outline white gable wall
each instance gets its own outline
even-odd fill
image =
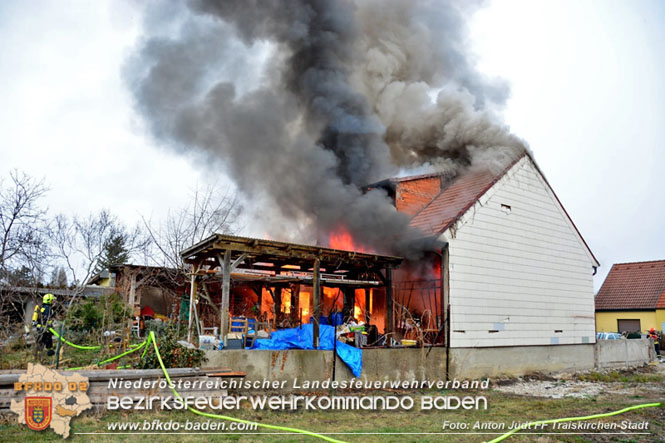
[[[529,158],[525,156],[517,163],[451,228],[441,236],[449,242],[450,297],[451,311],[451,347],[513,346],[590,343],[595,343],[594,301],[592,275],[595,261],[549,188]],[[502,209],[501,204],[509,205],[511,210]]]

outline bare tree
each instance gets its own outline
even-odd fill
[[[181,257],[180,253],[185,249],[199,242],[215,233],[235,233],[240,228],[238,221],[242,208],[236,194],[229,190],[222,190],[215,186],[208,186],[204,188],[197,187],[193,192],[188,205],[175,211],[169,211],[165,220],[159,224],[143,218],[145,228],[152,240],[153,252],[150,257],[152,263],[158,266],[164,267],[161,274],[168,277],[168,283],[162,287],[171,292],[169,287],[176,287],[183,284],[187,276],[186,266]],[[205,283],[202,283],[202,296],[216,309],[215,305],[210,302],[210,298]]]
[[[0,288],[2,292],[0,299],[0,316],[3,333],[7,332],[9,326],[14,327],[14,320],[23,314],[23,307],[26,302],[25,295],[16,288],[20,286],[35,286],[41,282],[48,253],[46,241],[46,210],[39,204],[47,189],[42,179],[38,180],[22,172],[15,170],[9,173],[9,179],[0,179]]]
[[[125,241],[124,246],[129,256],[141,252],[146,248],[150,241],[148,237],[143,235],[141,228],[137,226],[132,230],[128,230],[108,210],[103,210],[95,215],[91,215],[86,218],[69,218],[63,215],[58,215],[54,220],[50,235],[53,245],[54,254],[66,269],[70,275],[74,291],[65,310],[65,316],[60,328],[60,336],[62,336],[67,313],[83,293],[88,281],[92,276],[110,240],[122,236]],[[56,363],[58,367],[59,357],[60,340],[58,340]]]
[[[5,185],[4,181],[0,180],[0,283],[6,283],[8,275],[12,268],[25,267],[31,271],[34,279],[41,279],[43,267],[48,251],[45,236],[47,224],[45,219],[46,211],[38,204],[48,189],[43,181],[39,181],[22,172],[14,170],[10,174],[9,183]]]
[[[193,192],[189,205],[176,211],[169,211],[165,221],[156,224],[143,218],[145,228],[152,241],[154,251],[151,255],[152,262],[157,265],[177,269],[184,269],[184,264],[180,255],[181,251],[197,243],[215,233],[234,233],[239,228],[238,221],[242,208],[236,195],[230,191],[222,191],[212,185],[202,189],[197,187]]]
[[[95,269],[103,255],[108,244],[112,239],[120,237],[124,238],[124,248],[130,257],[144,252],[150,242],[150,238],[144,235],[139,225],[130,231],[106,210],[102,210],[97,215],[91,215],[86,218],[69,218],[63,215],[59,215],[55,217],[51,231],[51,238],[53,242],[54,254],[67,270],[76,289],[83,288],[94,273]]]

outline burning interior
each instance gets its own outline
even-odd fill
[[[185,262],[191,266],[188,340],[192,342],[194,333],[220,335],[226,342],[234,328],[234,319],[247,319],[269,331],[313,323],[313,346],[318,347],[319,324],[362,323],[366,338],[360,342],[363,346],[391,345],[417,342],[431,344],[442,342],[443,309],[440,264],[435,256],[420,262],[417,267],[411,264],[402,265],[403,258],[351,250],[353,243],[348,233],[342,232],[330,236],[331,248],[217,234],[185,250],[181,254]],[[432,266],[426,272],[422,272],[423,262]]]

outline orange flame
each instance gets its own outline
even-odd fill
[[[364,321],[361,308],[356,304],[354,307],[354,313],[353,317],[358,321]]]
[[[282,291],[281,304],[281,311],[286,314],[290,314],[291,312],[291,289],[285,289]]]
[[[330,234],[328,241],[330,248],[349,251],[362,252],[372,252],[367,249],[355,243],[352,236],[346,228],[342,226],[335,231]]]

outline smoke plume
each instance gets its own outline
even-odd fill
[[[468,168],[504,164],[526,149],[522,141],[510,134],[494,115],[503,106],[509,91],[502,82],[489,80],[477,72],[469,56],[466,23],[478,5],[467,2],[341,1],[193,0],[176,13],[166,14],[161,3],[146,8],[145,33],[138,49],[128,63],[126,76],[138,108],[155,137],[176,149],[201,151],[209,156],[211,169],[223,168],[248,200],[261,202],[261,215],[273,229],[271,237],[307,242],[324,241],[328,234],[343,227],[361,244],[378,251],[413,256],[425,246],[412,240],[423,236],[409,228],[409,217],[397,212],[387,194],[379,188],[363,193],[363,186],[403,171],[428,169],[453,174]]]

